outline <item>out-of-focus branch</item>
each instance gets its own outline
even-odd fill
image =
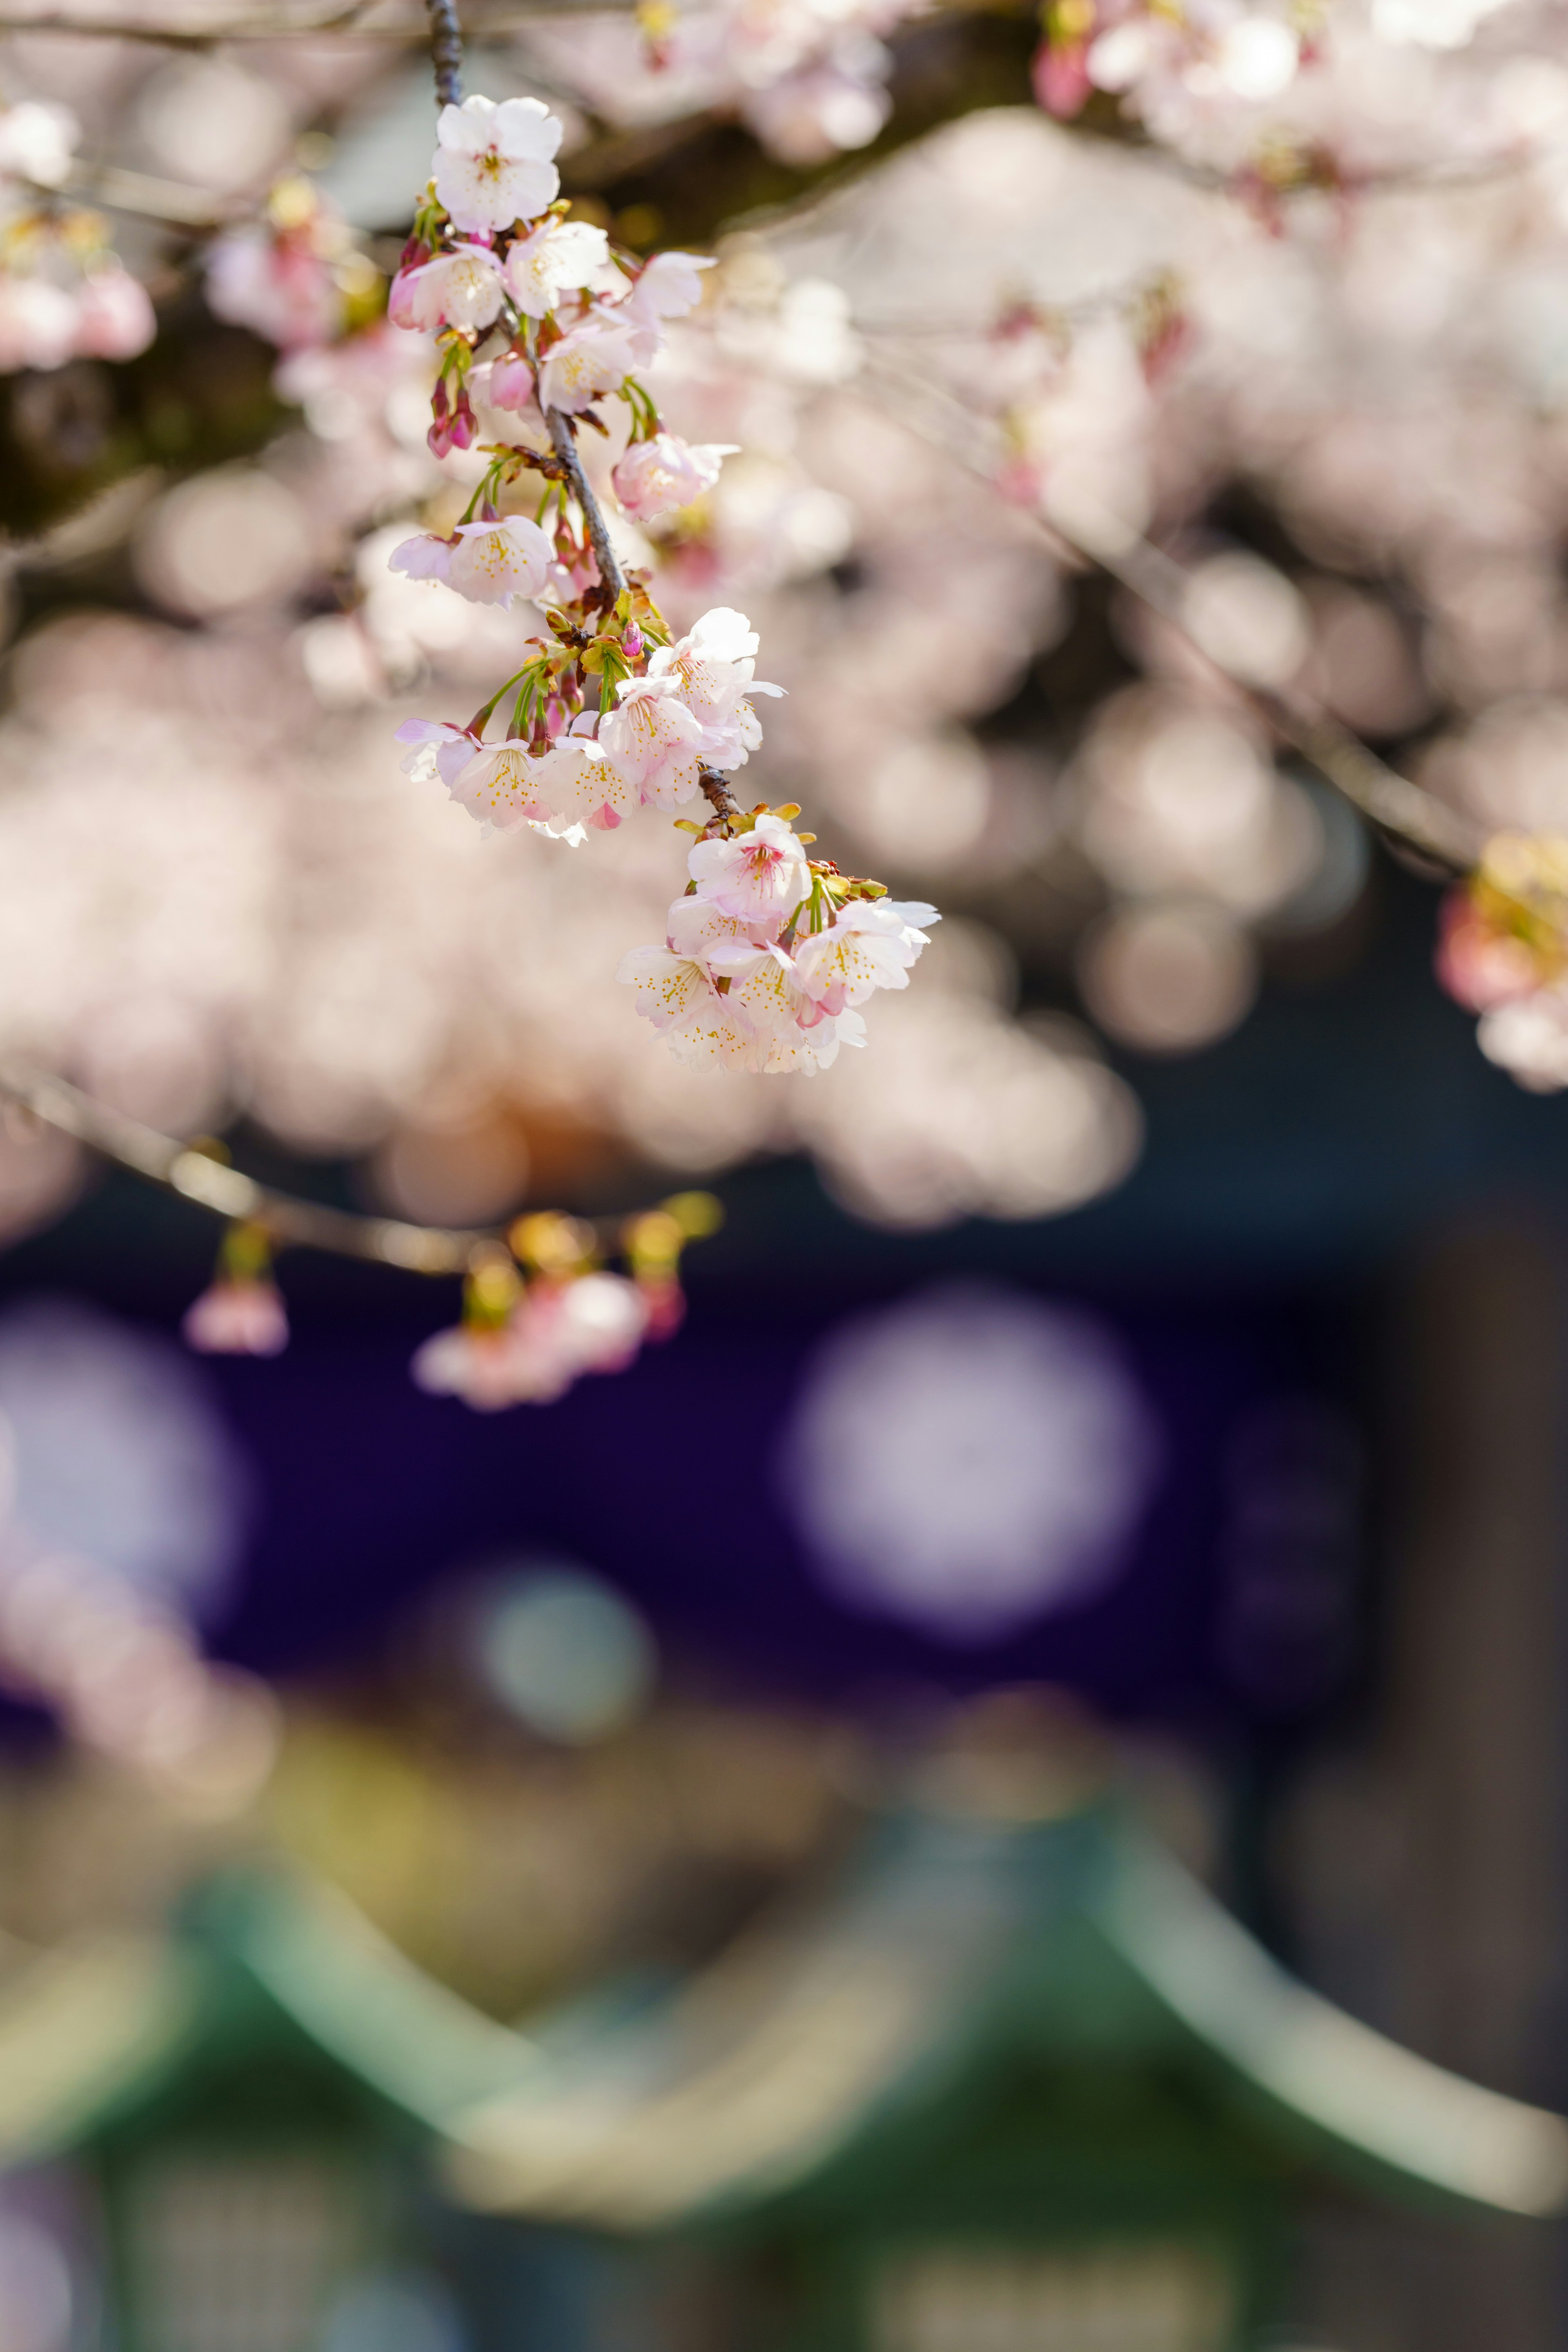
[[[1107,512],[1100,530],[1085,517],[1077,530],[1026,509],[1017,509],[1044,536],[1078,562],[1089,562],[1115,580],[1178,630],[1194,652],[1343,798],[1378,829],[1394,837],[1423,857],[1462,875],[1474,869],[1486,843],[1482,830],[1449,805],[1391,767],[1302,688],[1267,689],[1240,675],[1204,643],[1190,623],[1189,576],[1180,563]],[[870,356],[864,373],[894,394],[879,404],[900,423],[961,464],[1001,498],[994,474],[976,457],[977,419],[962,403],[926,378],[914,380],[882,354]],[[951,412],[952,430],[941,432],[914,415],[915,397],[927,405],[937,399]]]
[[[337,1210],[259,1183],[201,1147],[187,1144],[134,1120],[58,1077],[0,1068],[0,1100],[81,1144],[100,1157],[231,1223],[241,1222],[261,1227],[275,1246],[297,1246],[437,1277],[464,1274],[478,1260],[509,1245],[506,1229],[423,1225]],[[593,1234],[596,1246],[609,1254],[647,1211],[634,1211],[623,1216],[572,1222]]]

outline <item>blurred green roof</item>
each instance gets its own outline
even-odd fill
[[[481,2209],[622,2232],[685,2229],[758,2215],[834,2179],[874,2172],[913,2136],[928,2151],[975,2107],[975,2083],[1079,2072],[1158,2076],[1196,2086],[1223,2126],[1279,2168],[1324,2172],[1378,2193],[1540,2216],[1568,2208],[1568,2123],[1448,2074],[1354,2021],[1281,1970],[1192,1877],[1100,1803],[1040,1819],[1000,1820],[927,1803],[882,1817],[835,1882],[673,1989],[560,2011],[531,2040],[494,2022],[422,1973],[333,1892],[280,1870],[225,1875],[209,1883],[163,1935],[106,1935],[16,1963],[0,1981],[0,2166],[44,2160],[157,2116],[193,2074],[268,2066],[282,2049],[441,2145],[455,2193]]]

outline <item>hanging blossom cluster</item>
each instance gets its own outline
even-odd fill
[[[79,129],[68,108],[26,100],[0,111],[0,373],[26,367],[49,371],[75,358],[128,359],[146,349],[155,334],[155,316],[146,289],[119,262],[101,215],[68,203],[60,194],[71,173]]]
[[[1480,1014],[1477,1038],[1483,1053],[1531,1091],[1551,1092],[1568,1087],[1568,840],[1509,834],[1490,841],[1475,872],[1450,893],[1443,909],[1436,962],[1439,980],[1459,1003]]]
[[[710,1194],[687,1192],[625,1220],[616,1240],[626,1271],[609,1269],[594,1226],[552,1211],[530,1213],[513,1222],[505,1237],[475,1241],[465,1275],[461,1321],[424,1341],[412,1360],[413,1380],[427,1393],[456,1396],[479,1411],[555,1402],[584,1373],[625,1370],[647,1343],[667,1339],[679,1328],[686,1312],[679,1265],[687,1243],[715,1232],[722,1212]],[[288,1344],[287,1307],[271,1271],[277,1238],[263,1221],[244,1219],[226,1228],[214,1280],[187,1310],[182,1328],[187,1344],[201,1352],[274,1357]]]
[[[379,307],[382,276],[357,246],[348,226],[309,180],[294,174],[275,184],[258,219],[238,226],[215,239],[207,250],[205,284],[207,305],[218,318],[251,328],[286,354],[316,349],[368,324]]]
[[[876,986],[904,987],[936,910],[891,905],[883,885],[806,855],[815,835],[794,831],[798,806],[741,808],[725,779],[762,741],[754,698],[784,691],[754,677],[757,639],[743,614],[720,607],[674,642],[639,572],[623,573],[576,446],[581,428],[607,433],[598,404],[615,395],[630,414],[630,438],[610,478],[622,511],[640,522],[683,507],[716,482],[726,445],[690,446],[667,429],[636,370],[656,358],[667,322],[697,304],[707,257],[666,252],[645,263],[611,251],[604,231],[566,218],[553,160],[563,128],[537,100],[470,99],[442,110],[433,179],[388,299],[395,323],[436,336],[440,355],[429,444],[438,457],[476,446],[475,392],[548,437],[483,445],[487,464],[463,519],[450,536],[419,535],[395,551],[393,568],[491,606],[534,599],[551,631],[467,725],[414,719],[398,730],[409,773],[439,776],[453,798],[493,831],[530,828],[578,846],[646,805],[668,811],[703,796],[708,821],[675,820],[693,836],[689,892],[672,909],[666,942],[627,955],[619,972],[682,1059],[773,1073],[821,1068],[865,1034],[858,1006]],[[534,517],[501,509],[498,501],[531,470],[545,483]],[[510,699],[503,735],[486,737],[497,709]]]

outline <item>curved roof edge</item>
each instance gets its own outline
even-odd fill
[[[1384,2172],[1470,2205],[1543,2218],[1568,2210],[1568,2120],[1486,2088],[1416,2055],[1314,1993],[1271,1959],[1258,1943],[1189,1874],[1152,1848],[1129,1843],[1120,1869],[1093,1911],[1101,1931],[1178,2022],[1269,2103]]]

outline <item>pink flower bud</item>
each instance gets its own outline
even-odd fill
[[[641,658],[646,648],[639,626],[634,622],[629,622],[624,631],[621,639],[622,649],[629,659],[637,660]]]

